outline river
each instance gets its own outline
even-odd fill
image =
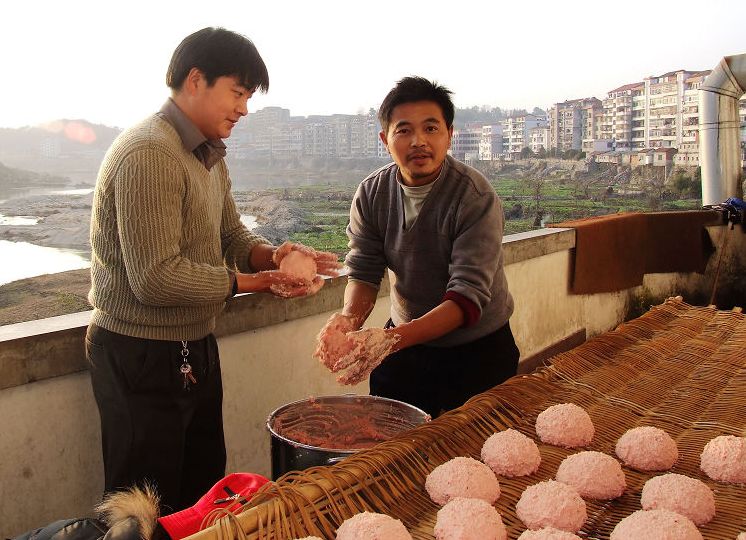
[[[14,242],[0,239],[0,286],[17,280],[42,275],[90,267],[90,255],[84,251],[56,248],[37,245],[25,242]],[[0,225],[25,226],[34,227],[40,219],[34,216],[7,216],[0,213]],[[241,221],[251,230],[257,226],[256,217],[251,215],[241,215]],[[68,190],[60,194],[80,195],[90,193],[91,190]]]

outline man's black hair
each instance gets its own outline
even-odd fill
[[[384,99],[379,109],[378,118],[383,131],[387,133],[393,109],[397,106],[406,103],[425,101],[435,102],[441,109],[448,128],[452,127],[455,112],[453,103],[450,97],[452,93],[447,87],[418,76],[411,76],[400,79]]]
[[[221,28],[207,27],[187,36],[174,51],[166,74],[166,83],[172,90],[180,90],[190,70],[195,67],[203,73],[209,86],[213,85],[216,79],[222,76],[236,76],[241,85],[253,91],[258,90],[265,92],[269,89],[269,79],[266,66],[252,41],[243,35]]]

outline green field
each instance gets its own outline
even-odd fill
[[[545,181],[537,188],[536,183],[529,180],[508,178],[498,178],[491,183],[502,200],[506,218],[504,234],[508,235],[533,230],[542,226],[534,223],[557,223],[568,220],[622,212],[641,212],[698,209],[701,205],[701,200],[674,198],[670,195],[651,201],[650,196],[643,193],[621,195],[603,186],[589,191],[588,199],[572,185],[558,181]],[[346,229],[350,204],[357,186],[338,185],[319,185],[270,190],[294,201],[306,214],[306,219],[309,224],[308,230],[292,235],[291,240],[304,243],[317,249],[335,252],[342,257],[347,251]],[[537,220],[537,206],[542,218]]]

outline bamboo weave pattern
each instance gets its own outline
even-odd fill
[[[552,359],[552,364],[526,376],[518,376],[470,400],[466,405],[410,432],[346,459],[338,465],[288,473],[275,484],[267,486],[234,521],[242,523],[243,532],[224,526],[219,538],[286,540],[314,535],[332,540],[341,521],[363,510],[386,513],[403,521],[415,540],[432,540],[437,508],[424,490],[425,477],[436,466],[458,455],[479,458],[481,446],[492,433],[511,427],[536,440],[543,458],[539,472],[524,478],[499,478],[502,494],[495,505],[508,529],[510,539],[516,539],[525,528],[515,514],[515,505],[525,487],[553,477],[562,459],[582,449],[569,450],[540,443],[533,428],[537,414],[553,404],[572,402],[586,409],[595,423],[596,433],[588,449],[613,455],[617,439],[629,428],[648,425],[662,428],[678,442],[679,460],[671,471],[702,480],[715,491],[717,516],[700,530],[706,540],[734,540],[740,531],[746,531],[746,486],[713,482],[699,468],[699,456],[707,442],[718,435],[746,436],[746,320],[742,313],[691,306],[674,297],[643,315]],[[606,540],[618,521],[640,508],[639,495],[646,480],[658,473],[643,473],[624,467],[628,490],[615,501],[587,501],[588,519],[578,536]]]

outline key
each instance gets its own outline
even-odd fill
[[[189,383],[196,384],[196,379],[193,374],[191,365],[186,361],[180,366],[180,371],[184,378],[184,390],[188,389]]]

